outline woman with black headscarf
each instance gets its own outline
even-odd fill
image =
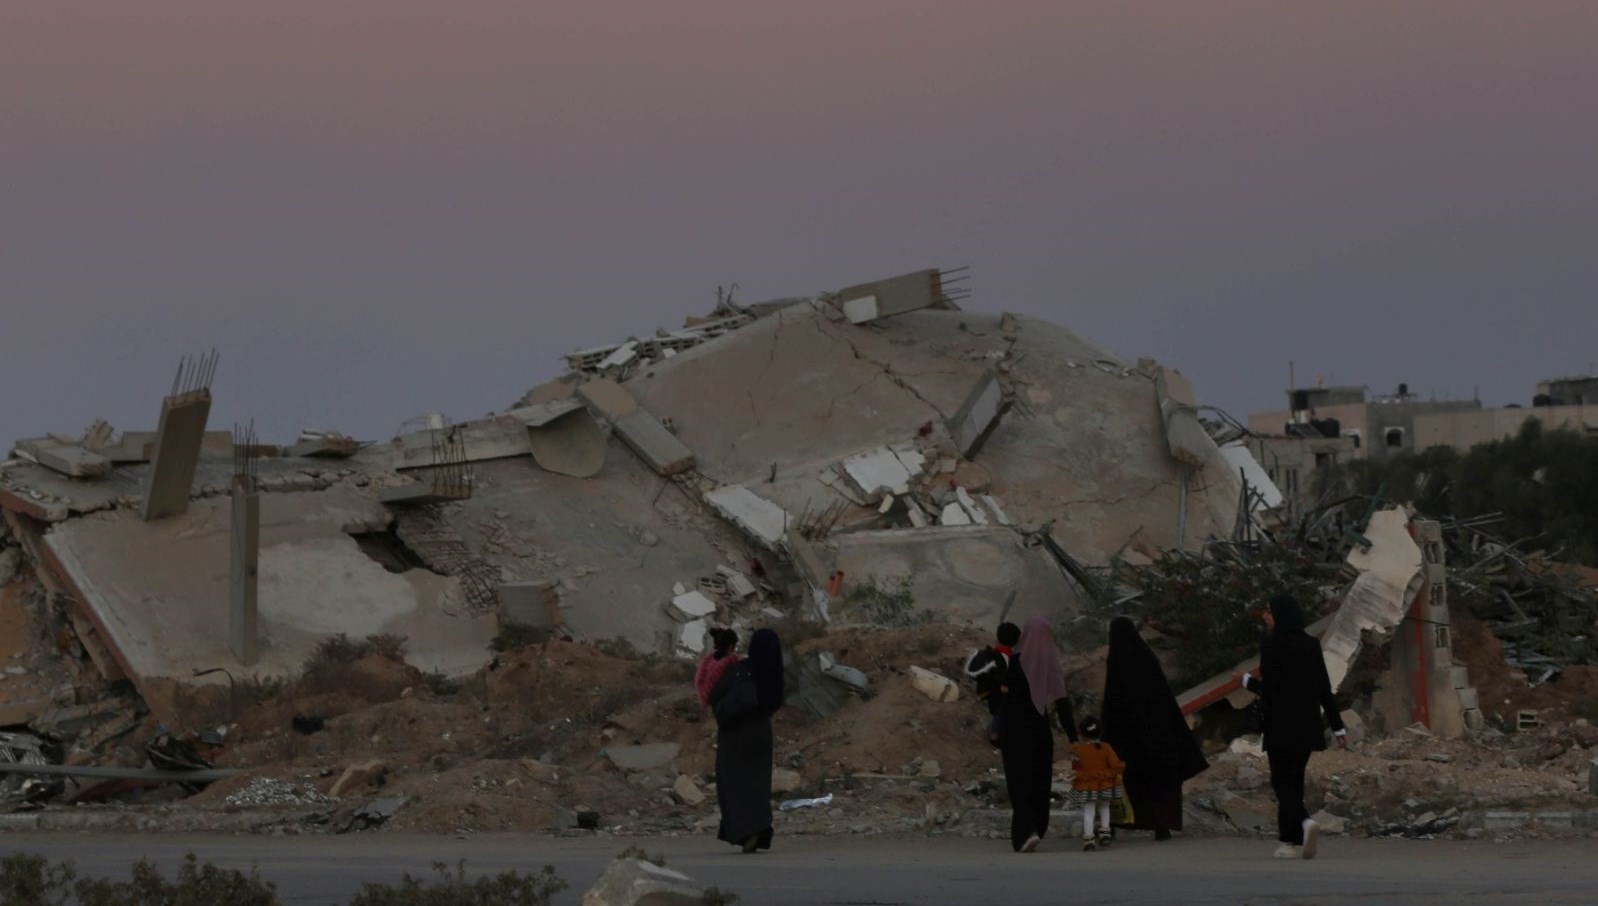
[[[784,664],[780,641],[775,631],[761,628],[750,639],[747,658],[728,668],[709,698],[718,725],[716,767],[718,801],[722,817],[717,838],[740,847],[747,853],[770,848],[773,837],[771,799],[774,743],[770,717],[784,704]]]
[[[1118,616],[1110,623],[1110,639],[1101,720],[1102,740],[1114,749],[1126,764],[1123,786],[1133,810],[1133,829],[1154,830],[1156,841],[1169,839],[1172,831],[1182,829],[1182,784],[1210,766],[1184,719],[1156,655],[1139,634],[1132,619]]]
[[[1056,716],[1072,743],[1078,739],[1071,701],[1067,696],[1059,652],[1048,620],[1036,616],[1025,624],[1016,650],[1000,686],[1001,704],[1000,745],[1007,790],[1012,810],[1011,834],[1014,851],[1028,853],[1035,851],[1047,830],[1050,816],[1054,743],[1050,717]]]
[[[1271,598],[1265,620],[1270,631],[1262,643],[1258,676],[1242,675],[1243,686],[1260,695],[1264,746],[1269,762],[1271,781],[1277,801],[1280,845],[1274,854],[1276,858],[1314,858],[1319,830],[1304,805],[1305,768],[1312,752],[1326,749],[1322,716],[1335,732],[1340,746],[1346,747],[1346,734],[1327,671],[1320,643],[1305,631],[1305,619],[1297,600],[1288,594]]]

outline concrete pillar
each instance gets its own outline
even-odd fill
[[[149,473],[145,484],[142,518],[146,522],[186,513],[194,476],[198,462],[212,400],[209,389],[201,389],[164,398]]]
[[[234,478],[231,489],[231,547],[228,645],[243,666],[253,666],[257,659],[258,640],[257,601],[259,538],[259,497],[252,478],[240,476]]]

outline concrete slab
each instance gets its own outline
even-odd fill
[[[861,532],[833,536],[826,545],[838,570],[844,573],[843,598],[847,601],[850,592],[875,578],[879,584],[908,576],[915,608],[929,610],[951,620],[967,620],[992,630],[1011,590],[1017,593],[1008,618],[1018,623],[1035,614],[1053,618],[1077,612],[1080,603],[1057,567],[1040,550],[1024,548],[1015,532],[992,525]],[[848,603],[833,605],[833,618],[849,622]]]
[[[1235,441],[1219,447],[1219,452],[1231,474],[1239,474],[1248,481],[1250,487],[1261,495],[1260,502],[1256,505],[1256,509],[1272,509],[1281,505],[1286,499],[1243,441]]]
[[[1368,553],[1357,546],[1348,555],[1348,564],[1360,573],[1344,596],[1343,604],[1334,616],[1322,643],[1327,668],[1334,690],[1339,687],[1360,647],[1365,633],[1374,633],[1377,638],[1391,631],[1404,617],[1421,586],[1422,554],[1408,532],[1409,518],[1403,510],[1395,508],[1374,513],[1364,534],[1373,544]]]
[[[998,416],[1003,400],[1003,393],[997,374],[990,372],[983,376],[949,422],[950,434],[962,454],[970,456]]]
[[[741,484],[719,488],[706,495],[706,502],[710,507],[761,546],[774,551],[782,549],[791,520],[789,514],[780,507],[760,497]]]
[[[14,447],[17,454],[54,471],[73,478],[102,478],[111,471],[112,463],[109,458],[77,445],[64,444],[49,438],[18,440]]]
[[[164,399],[150,469],[146,477],[142,518],[147,522],[184,514],[187,510],[212,400],[209,390],[197,390]]]
[[[839,466],[867,501],[877,501],[884,495],[903,495],[909,493],[911,483],[925,471],[925,457],[913,445],[899,444],[882,447],[852,456],[842,461]]]
[[[622,386],[610,378],[601,378],[582,383],[576,387],[576,393],[583,400],[597,413],[613,423],[638,411],[639,405],[635,397]]]
[[[493,417],[460,423],[452,429],[461,440],[467,462],[477,462],[531,455],[531,445],[526,424],[514,415],[503,414]],[[395,457],[394,467],[400,470],[434,466],[434,431],[426,430],[402,435],[386,445]]]
[[[448,601],[456,582],[419,569],[396,575],[363,553],[348,533],[383,528],[390,518],[375,501],[342,489],[311,493],[262,494],[258,617],[264,643],[253,672],[263,676],[295,676],[320,640],[340,631],[355,637],[392,632],[409,638],[410,661],[422,669],[457,674],[471,671],[487,659],[486,644],[494,632],[494,619],[450,615]],[[236,672],[244,666],[228,648],[227,611],[218,604],[228,598],[230,517],[228,499],[196,500],[187,514],[141,526],[131,511],[97,513],[57,525],[44,537],[44,546],[80,592],[105,638],[142,692],[151,681],[164,678],[192,684],[191,670],[225,665]],[[219,679],[213,676],[196,682],[207,685]]]
[[[619,443],[609,445],[603,481],[578,479],[543,471],[527,460],[505,459],[476,465],[478,490],[472,499],[446,508],[445,517],[472,549],[501,569],[508,581],[545,581],[559,584],[563,624],[579,640],[623,639],[641,651],[671,653],[678,628],[659,603],[675,581],[713,573],[718,565],[747,560],[749,546],[732,530],[669,481],[654,474]]]
[[[938,270],[925,269],[894,277],[848,287],[835,293],[838,303],[852,322],[858,324],[931,307],[939,301],[938,286]]]
[[[649,413],[640,409],[614,422],[616,434],[657,473],[664,476],[675,475],[692,469],[695,464],[694,452],[663,426],[659,420]]]
[[[545,404],[564,409],[539,423],[528,422],[529,446],[534,462],[544,469],[556,474],[580,478],[589,478],[599,474],[605,463],[608,436],[589,412],[573,399]]]
[[[378,500],[385,505],[402,506],[420,506],[453,502],[469,498],[472,488],[468,485],[430,480],[419,481],[381,489],[378,493]]]

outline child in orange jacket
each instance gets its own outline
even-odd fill
[[[1080,724],[1083,740],[1071,745],[1073,776],[1072,802],[1083,807],[1083,851],[1092,851],[1110,843],[1111,804],[1124,796],[1121,784],[1125,765],[1112,747],[1100,740],[1100,727],[1097,719],[1089,715]],[[1095,815],[1098,825],[1095,829]]]

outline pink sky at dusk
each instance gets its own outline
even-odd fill
[[[128,428],[150,428],[179,354],[220,347],[216,422],[257,418],[273,436],[319,425],[384,437],[404,418],[435,409],[464,419],[501,406],[558,369],[560,352],[666,326],[709,307],[716,285],[736,281],[745,300],[816,291],[925,266],[972,265],[976,307],[1048,316],[1129,356],[1152,354],[1191,373],[1205,399],[1241,411],[1278,404],[1289,361],[1342,381],[1526,402],[1538,377],[1587,369],[1598,356],[1593,306],[1598,274],[1598,5],[1585,2],[973,2],[440,2],[339,0],[0,2],[0,439],[79,429],[97,415]]]

